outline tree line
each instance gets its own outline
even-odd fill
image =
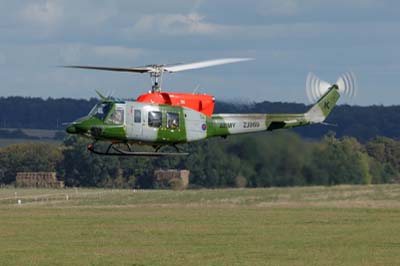
[[[292,186],[350,184],[375,184],[399,182],[400,170],[400,141],[385,137],[377,137],[361,144],[355,137],[336,137],[332,131],[319,140],[305,139],[292,131],[282,131],[230,137],[226,139],[217,138],[181,146],[191,155],[183,157],[158,158],[130,157],[107,157],[91,154],[86,148],[88,140],[75,136],[66,138],[62,145],[28,143],[11,145],[0,149],[0,184],[12,184],[15,180],[16,173],[20,171],[56,171],[59,179],[63,180],[67,186],[90,187],[138,188],[156,188],[153,172],[157,169],[190,169],[190,187],[195,188]]]
[[[328,122],[337,126],[314,125],[314,126],[298,128],[294,131],[303,137],[319,139],[330,131],[335,131],[337,137],[350,136],[355,137],[360,141],[364,143],[378,135],[397,139],[400,134],[400,106],[368,106],[364,107],[358,106],[341,105],[336,107],[328,118]],[[0,97],[0,104],[1,108],[0,117],[0,128],[23,128],[46,129],[63,129],[63,123],[71,122],[82,116],[86,115],[98,100],[96,99],[85,100],[69,99],[64,98],[58,99],[48,98],[48,99],[24,97]],[[222,102],[217,102],[215,108],[215,113],[289,113],[304,112],[310,107],[303,104],[275,102],[275,103],[265,101],[257,103],[241,104]]]

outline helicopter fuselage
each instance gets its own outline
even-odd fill
[[[186,107],[161,104],[153,104],[134,101],[116,101],[96,105],[89,115],[75,121],[72,125],[67,128],[67,132],[73,134],[78,134],[98,140],[144,144],[153,145],[165,145],[191,142],[215,136],[226,136],[232,134],[245,133],[249,133],[257,131],[262,131],[267,129],[265,114],[233,115],[229,114],[208,116],[198,111]]]
[[[135,101],[104,101],[96,105],[87,116],[74,122],[66,129],[69,134],[80,134],[96,140],[109,141],[113,143],[143,144],[160,146],[191,142],[218,136],[225,137],[229,135],[249,133],[284,128],[288,128],[322,122],[333,108],[339,97],[335,84],[307,113],[293,114],[216,114],[208,116],[200,112],[186,107],[162,104],[154,104]]]

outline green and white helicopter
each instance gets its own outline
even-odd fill
[[[66,129],[67,133],[80,135],[93,139],[93,143],[88,146],[88,150],[94,153],[102,155],[133,156],[165,156],[188,155],[177,147],[178,144],[188,143],[213,137],[221,137],[225,138],[230,135],[251,133],[323,123],[334,107],[341,94],[354,96],[356,88],[356,81],[353,73],[347,73],[341,76],[336,83],[332,85],[319,79],[314,74],[309,74],[306,84],[307,97],[316,103],[305,113],[295,114],[213,114],[215,100],[213,96],[205,94],[165,92],[161,90],[162,74],[250,60],[249,58],[227,58],[222,59],[204,61],[187,64],[167,65],[152,65],[141,67],[118,68],[114,67],[80,66],[63,66],[69,68],[75,68],[140,73],[149,73],[153,83],[152,90],[148,93],[141,95],[134,101],[117,100],[105,97],[98,93],[102,101],[95,105],[88,115],[73,122]],[[133,151],[133,144],[147,145],[153,147],[153,151]],[[108,148],[103,150],[96,148],[97,141],[109,142]],[[163,152],[159,150],[166,146],[174,146],[177,152]]]

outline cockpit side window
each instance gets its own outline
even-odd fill
[[[135,109],[134,112],[134,122],[137,123],[141,123],[141,110]]]
[[[167,128],[174,129],[179,127],[179,114],[177,113],[167,112]]]
[[[152,111],[148,113],[148,125],[151,127],[157,127],[157,128],[161,127],[162,123],[162,113],[158,111]]]
[[[116,107],[110,115],[108,119],[109,122],[113,124],[120,125],[124,123],[124,109],[121,107]]]

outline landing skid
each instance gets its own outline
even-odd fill
[[[123,150],[118,148],[113,145],[115,144],[110,144],[106,151],[105,152],[97,150],[95,149],[94,144],[89,144],[87,148],[91,152],[95,154],[101,155],[112,156],[126,156],[147,157],[156,157],[177,156],[185,156],[189,155],[189,153],[181,152],[157,152],[159,151],[149,152],[144,151],[142,152],[138,152],[132,151],[128,143],[127,146],[129,151]]]

